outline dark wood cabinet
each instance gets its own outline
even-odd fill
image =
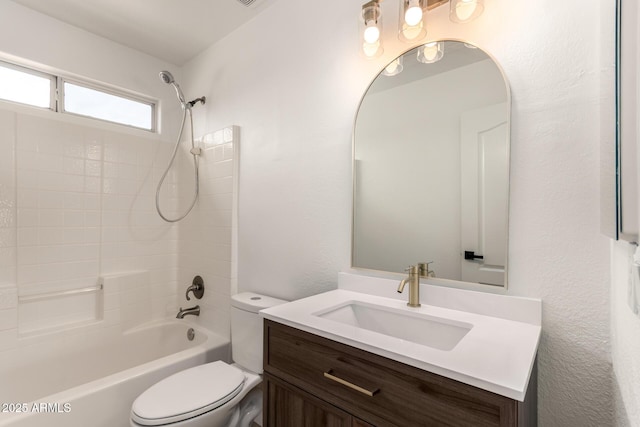
[[[267,406],[264,419],[267,426],[290,427],[369,427],[366,423],[356,420],[348,413],[294,386],[265,373],[264,378],[264,389],[268,397],[265,401]]]
[[[536,426],[535,411],[535,371],[527,395],[534,397],[531,401],[524,403],[480,389],[349,346],[274,322],[265,320],[264,366],[265,374],[264,418],[266,427],[310,426],[404,427],[415,426],[489,427]]]

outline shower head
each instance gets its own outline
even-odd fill
[[[159,74],[160,79],[165,83],[168,84],[174,83],[175,81],[174,77],[173,76],[169,71],[161,71]]]
[[[184,108],[187,108],[187,104],[184,95],[181,90],[179,86],[176,82],[172,74],[168,71],[161,71],[159,74],[160,79],[167,84],[171,84],[175,88],[176,94],[180,102]]]

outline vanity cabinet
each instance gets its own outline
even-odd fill
[[[479,427],[536,426],[535,396],[537,392],[534,369],[525,402],[521,402],[461,383],[372,353],[265,319],[264,336],[264,369],[265,373],[264,418],[266,427],[375,426],[458,426]]]

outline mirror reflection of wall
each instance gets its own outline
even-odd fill
[[[483,51],[460,42],[443,42],[444,54],[437,62],[426,64],[417,60],[421,47],[404,54],[402,73],[391,76],[381,74],[376,78],[363,98],[356,120],[354,136],[354,212],[352,262],[353,267],[401,273],[408,265],[433,260],[431,267],[438,278],[506,286],[509,156],[509,100],[508,89],[500,69]],[[465,250],[484,258],[464,259]]]

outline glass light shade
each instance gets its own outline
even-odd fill
[[[432,42],[424,45],[418,48],[417,56],[417,60],[422,63],[434,63],[438,61],[443,58],[444,52],[444,42]]]
[[[450,0],[450,20],[459,23],[466,23],[476,18],[481,15],[484,9],[484,0]]]
[[[362,51],[366,58],[372,58],[379,57],[383,52],[383,48],[382,48],[380,40],[376,41],[378,42],[372,43],[366,43],[366,42],[362,44]]]
[[[400,6],[398,27],[399,29],[398,36],[400,40],[408,43],[412,43],[420,40],[426,36],[426,32],[424,20],[426,4],[426,0],[400,0]]]
[[[401,73],[403,69],[403,56],[400,56],[394,60],[389,64],[388,64],[382,72],[382,75],[389,76],[393,76],[397,75]]]
[[[360,29],[362,52],[366,58],[372,58],[380,56],[383,52],[381,35],[382,31],[382,21],[379,3],[377,0],[374,0],[367,3],[362,6],[362,16]]]

